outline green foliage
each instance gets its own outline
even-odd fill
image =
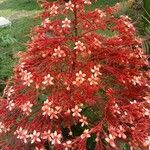
[[[143,47],[146,53],[146,54],[150,54],[150,26],[149,26],[145,28],[145,33],[144,31],[145,37],[145,38],[143,42]]]
[[[37,0],[4,0],[0,1],[0,16],[2,16],[8,18],[12,23],[12,27],[0,28],[0,95],[2,95],[2,92],[5,86],[5,83],[8,78],[12,75],[13,66],[17,63],[17,59],[15,58],[15,54],[20,51],[24,51],[25,47],[24,43],[26,43],[29,39],[28,35],[30,31],[35,25],[39,24],[39,19],[32,18],[39,12],[39,7],[36,1]]]
[[[132,18],[134,25],[136,28],[139,36],[143,39],[144,39],[143,46],[144,49],[146,54],[149,54],[150,52],[150,37],[149,39],[150,35],[150,9],[149,0],[135,0],[132,6],[131,7],[127,5],[127,2],[122,2],[121,5],[121,12],[120,10],[119,15],[127,15]]]
[[[0,29],[0,79],[5,80],[9,77],[11,76],[12,70],[13,67],[16,62],[16,61],[15,57],[14,57],[16,53],[20,51],[24,51],[25,50],[25,46],[24,43],[30,39],[28,38],[30,37],[26,36],[29,32],[31,28],[37,24],[38,24],[39,20],[31,18],[25,18],[27,17],[20,19],[14,21],[12,26],[8,28],[4,28]]]
[[[8,34],[4,35],[0,35],[0,44],[2,47],[6,47],[11,45],[15,43],[16,42],[18,41],[13,37]]]
[[[123,150],[130,150],[130,146],[126,143],[124,141],[120,141],[120,149]]]

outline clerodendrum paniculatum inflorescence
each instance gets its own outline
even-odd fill
[[[131,149],[139,148],[142,150],[147,149],[150,145],[150,106],[149,83],[150,72],[146,71],[144,67],[148,66],[148,61],[141,48],[142,40],[136,36],[136,31],[129,17],[125,16],[119,16],[117,12],[119,8],[118,4],[112,7],[108,7],[103,10],[97,9],[90,9],[91,0],[71,0],[67,2],[62,0],[51,2],[44,0],[40,0],[40,4],[44,10],[40,16],[42,20],[42,24],[35,27],[31,33],[31,42],[27,43],[27,51],[21,54],[19,64],[15,67],[13,76],[9,81],[4,91],[4,94],[0,101],[0,128],[1,140],[0,145],[2,149],[7,150],[36,149],[34,150],[54,149],[59,150],[64,149],[83,150],[90,149],[101,150],[106,149],[110,150],[115,149],[121,149],[121,143],[129,145]]]

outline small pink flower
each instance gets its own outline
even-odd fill
[[[39,138],[40,134],[41,133],[34,130],[33,133],[34,134],[30,134],[31,142],[31,144],[37,142],[41,142],[41,139]]]
[[[86,74],[82,73],[81,69],[78,74],[77,72],[76,75],[76,79],[77,80],[73,81],[73,84],[77,85],[77,86],[81,84],[85,81]]]
[[[0,124],[0,133],[2,133],[4,131],[5,127],[3,123],[1,121]]]
[[[57,15],[58,13],[58,5],[57,7],[54,3],[50,9],[50,14],[53,15]]]
[[[61,49],[59,45],[58,47],[54,49],[54,52],[52,56],[57,57],[59,58],[64,57],[66,56],[65,52],[62,50]]]
[[[80,111],[81,112],[83,110],[76,105],[74,109],[73,107],[71,110],[73,112],[72,116],[77,117],[81,117]]]
[[[89,0],[84,0],[84,4],[90,5],[91,3],[91,1]]]
[[[63,143],[63,146],[66,148],[63,150],[69,150],[71,147],[71,143],[73,142],[69,141],[65,141],[67,142]]]
[[[25,144],[26,142],[27,144],[27,139],[29,136],[27,133],[29,132],[21,127],[19,129],[18,128],[14,134],[17,134],[17,138],[23,140]]]
[[[121,138],[126,139],[128,137],[123,133],[126,131],[121,125],[118,127],[117,134],[118,132],[118,137]]]
[[[134,76],[132,80],[131,80],[134,86],[135,85],[142,85],[142,80],[141,76]]]
[[[64,18],[66,19],[62,21],[62,25],[63,23],[62,27],[65,28],[70,28],[71,26],[71,20],[67,19],[69,18]]]
[[[58,115],[61,111],[61,108],[58,106],[57,105],[54,109],[51,105],[52,105],[51,101],[50,103],[48,99],[46,102],[45,100],[43,107],[42,105],[42,109],[43,113],[41,114],[45,115],[50,116],[50,119],[58,119]]]
[[[80,41],[77,41],[75,44],[75,45],[74,49],[82,51],[83,51],[87,48],[83,45],[85,44]]]
[[[50,111],[50,116],[49,114],[50,118],[51,119],[58,119],[58,113],[60,113],[56,110],[52,109]]]
[[[51,133],[51,137],[52,137],[51,143],[54,145],[59,144],[61,144],[62,135],[57,133],[57,131],[53,132],[55,133]]]
[[[27,70],[24,71],[23,69],[20,74],[22,76],[21,79],[25,82],[23,84],[28,86],[32,85],[30,84],[33,83],[33,79],[32,78],[33,76],[31,72],[27,72]]]
[[[115,107],[114,105],[113,108],[114,113],[121,114],[120,108],[117,103],[116,105],[115,103]]]
[[[106,15],[102,10],[98,9],[95,10],[98,12],[100,18],[102,18],[106,16]]]
[[[111,146],[115,148],[116,147],[115,142],[114,143],[115,138],[112,134],[108,134],[110,135],[104,139],[111,145]]]
[[[52,140],[51,135],[51,131],[49,129],[48,131],[44,131],[44,134],[43,132],[41,138],[46,140],[51,141]]]
[[[133,24],[127,21],[124,21],[124,24],[129,28],[135,29],[134,28]]]
[[[82,127],[86,125],[88,125],[87,119],[88,118],[84,116],[79,120],[82,124],[81,125]]]
[[[8,98],[9,97],[14,93],[14,90],[12,86],[10,87],[9,88],[6,94],[7,94]]]
[[[90,85],[98,85],[99,78],[94,76],[95,75],[91,75],[90,79],[89,77],[88,80],[90,83]]]
[[[48,98],[44,103],[44,106],[43,104],[42,109],[43,113],[41,114],[46,115],[50,116],[50,114],[52,102],[49,102]]]
[[[72,12],[73,11],[74,5],[70,0],[68,3],[65,3],[66,8],[64,8],[68,10],[69,8]]]
[[[85,79],[84,79],[86,76],[86,74],[82,73],[81,69],[78,74],[77,72],[76,75],[76,79],[78,80],[85,81]]]
[[[32,112],[32,109],[31,109],[33,105],[34,104],[29,103],[31,102],[29,101],[26,103],[21,105],[21,107],[20,107],[25,114],[28,115]]]
[[[10,110],[8,111],[12,111],[13,108],[15,108],[15,104],[12,99],[10,102],[9,100],[7,107],[6,108]]]
[[[96,66],[95,64],[94,68],[91,69],[91,71],[96,78],[97,76],[102,75],[100,72],[100,67],[102,66],[98,65]]]
[[[42,83],[45,85],[53,85],[54,83],[53,82],[54,78],[49,74],[45,76],[44,77],[44,81]]]
[[[91,137],[90,132],[89,134],[89,129],[85,129],[83,133],[80,137],[82,138],[80,139],[83,139]]]

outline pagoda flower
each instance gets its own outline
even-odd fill
[[[99,78],[93,75],[92,74],[90,78],[88,78],[88,80],[90,83],[90,85],[98,85]]]
[[[84,51],[86,48],[84,44],[85,43],[80,42],[82,41],[77,41],[76,43],[75,41],[75,45],[74,49],[77,50]]]
[[[57,7],[54,3],[50,9],[50,14],[53,15],[57,15],[58,13],[58,5]]]
[[[24,62],[23,62],[19,65],[19,69],[20,71],[25,68],[26,63]]]
[[[27,144],[27,141],[28,137],[29,139],[28,130],[24,129],[21,127],[19,127],[19,130],[18,128],[14,134],[17,135],[17,139],[23,140],[25,144],[26,142]]]
[[[94,65],[94,68],[91,69],[91,71],[96,78],[98,75],[102,75],[102,73],[100,73],[100,71],[101,65]]]
[[[134,76],[132,80],[133,85],[138,85],[136,84],[141,85],[142,84],[141,80],[141,76]]]
[[[52,56],[57,57],[59,58],[67,56],[66,55],[65,53],[62,49],[61,51],[61,47],[59,45],[58,47],[54,49],[54,54],[53,52]]]
[[[62,135],[57,133],[57,131],[53,132],[55,133],[51,133],[51,139],[52,137],[51,142],[52,145],[61,144]]]
[[[34,104],[29,103],[31,102],[29,101],[25,103],[20,106],[20,107],[24,113],[28,116],[32,111],[32,109],[31,109],[33,105]]]
[[[0,124],[0,133],[2,133],[4,131],[5,127],[3,123],[1,121]]]
[[[77,86],[81,84],[85,81],[86,74],[82,73],[81,69],[77,74],[76,72],[76,79],[77,80],[73,81],[73,84],[77,85]]]
[[[117,131],[121,131],[119,129],[115,129],[117,128],[113,126],[110,126],[108,130],[110,134],[111,132],[111,135],[114,135],[112,136],[117,137],[118,135]]]
[[[98,12],[100,18],[102,18],[106,16],[106,12],[105,14],[102,10],[98,9],[96,9],[94,10]]]
[[[111,134],[109,134],[108,137],[105,138],[105,139],[114,149],[116,146],[114,141],[116,137]]]
[[[58,119],[58,114],[59,112],[58,111],[53,109],[54,108],[51,108],[49,113],[50,119]]]
[[[36,142],[41,142],[40,136],[40,132],[37,132],[35,129],[31,135],[30,133],[31,143],[32,144]]]
[[[48,101],[45,101],[43,106],[42,107],[42,111],[43,111],[42,115],[46,116],[44,115],[50,116],[50,119],[58,119],[58,115],[61,111],[62,109],[58,106],[57,106],[53,108],[52,108],[51,104],[53,104],[47,100]]]
[[[50,111],[52,103],[53,102],[49,102],[48,98],[44,103],[44,105],[42,107],[42,111],[43,111],[42,115],[48,115],[49,116],[50,115]]]
[[[77,72],[76,75],[76,80],[85,81],[86,74],[82,73],[81,69],[78,74]]]
[[[133,28],[134,30],[134,28],[133,24],[127,21],[124,21],[124,24],[129,28]]]
[[[89,0],[83,0],[84,2],[84,4],[91,5],[91,1]]]
[[[126,139],[127,137],[124,133],[126,130],[120,125],[117,130],[118,137],[121,138]]]
[[[88,125],[87,118],[88,117],[82,116],[83,117],[79,120],[82,124],[81,125],[82,127],[86,125]]]
[[[47,85],[54,85],[53,80],[54,80],[54,76],[53,78],[49,73],[48,75],[44,76],[44,82],[43,80],[42,84]]]
[[[72,142],[69,140],[64,143],[63,144],[63,145],[65,149],[63,150],[70,150],[70,149],[72,145],[71,146]]]
[[[65,28],[70,28],[71,26],[71,20],[67,19],[69,18],[64,18],[66,19],[62,21],[62,27]]]
[[[9,101],[8,100],[8,104],[6,108],[10,110],[11,112],[14,107],[15,109],[15,102],[14,104],[13,100]]]
[[[27,70],[23,71],[21,73],[22,78],[21,76],[21,79],[25,82],[22,84],[29,86],[32,84],[30,83],[34,83],[33,82],[32,78],[33,76],[31,72],[27,72]]]
[[[13,86],[10,86],[7,92],[7,96],[10,97],[14,92]]]
[[[85,129],[83,133],[80,137],[82,138],[80,139],[85,139],[91,137],[89,130],[90,129]]]
[[[69,8],[72,12],[73,11],[74,5],[70,0],[68,3],[65,3],[65,7],[66,5],[65,9],[69,10]]]
[[[120,110],[120,106],[119,108],[118,104],[115,104],[115,106],[113,106],[113,109],[114,113],[121,114]]]
[[[51,135],[51,130],[47,130],[49,131],[44,131],[44,133],[42,133],[41,138],[45,140],[51,141],[52,140]]]
[[[78,107],[78,105],[75,106],[75,107],[71,109],[72,113],[72,116],[75,117],[81,117],[80,111],[81,113],[82,109]]]

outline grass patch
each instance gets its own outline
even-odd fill
[[[15,64],[16,60],[14,57],[15,53],[16,53],[19,51],[24,51],[25,49],[24,43],[26,43],[29,39],[30,38],[26,35],[30,32],[30,29],[39,23],[39,20],[31,18],[32,17],[25,17],[18,20],[15,20],[15,22],[13,22],[12,26],[8,28],[2,29],[0,29],[0,37],[2,37],[7,40],[5,40],[1,39],[0,42],[1,47],[0,48],[0,79],[4,80],[8,78],[11,74],[13,65]],[[8,43],[7,41],[8,39]],[[12,39],[12,43],[11,41]]]
[[[8,18],[12,23],[12,27],[0,28],[0,93],[2,93],[3,89],[5,86],[5,82],[12,74],[13,66],[17,63],[17,59],[14,56],[17,52],[22,51],[26,50],[25,49],[24,43],[26,43],[29,39],[28,35],[31,29],[35,26],[40,23],[40,20],[34,17],[40,12],[40,8],[37,3],[36,0],[0,0],[0,16],[2,16]]]

